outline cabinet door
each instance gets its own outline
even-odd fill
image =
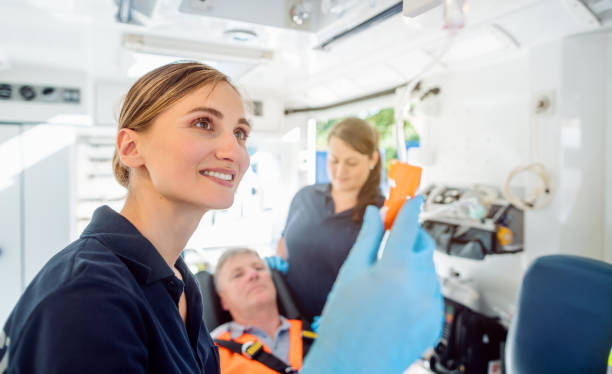
[[[23,168],[23,147],[21,133],[21,126],[16,124],[0,124],[0,240],[0,329],[3,325],[22,292],[23,278],[22,260],[23,256],[23,218],[22,214],[23,194],[22,174]]]
[[[23,148],[25,168],[23,174],[24,188],[23,186],[24,202],[23,208],[25,237],[23,244],[24,252],[23,276],[26,287],[53,255],[69,244],[72,220],[72,182],[71,178],[72,160],[76,130],[73,126],[41,124],[39,125],[23,125]]]

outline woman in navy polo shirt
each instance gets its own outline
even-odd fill
[[[359,232],[367,205],[383,206],[384,200],[379,187],[381,179],[381,161],[378,149],[378,132],[365,121],[357,118],[348,118],[338,123],[331,131],[328,137],[328,169],[331,183],[306,186],[297,192],[291,203],[286,224],[279,242],[277,253],[288,261],[287,279],[308,319],[320,314],[339,271],[356,239]]]
[[[241,96],[225,75],[203,64],[192,62],[182,62],[164,66],[150,72],[138,80],[127,93],[119,117],[119,126],[113,163],[115,178],[128,190],[124,208],[118,213],[105,206],[98,208],[81,237],[51,259],[30,284],[11,314],[3,330],[9,342],[7,352],[0,351],[0,357],[11,373],[219,373],[218,353],[202,320],[202,301],[198,285],[180,255],[205,212],[231,206],[237,186],[249,164],[246,141],[251,128],[245,117]]]

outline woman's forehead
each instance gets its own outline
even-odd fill
[[[328,143],[329,151],[330,154],[337,157],[339,156],[343,156],[347,157],[352,156],[366,156],[361,153],[354,148],[348,143],[341,139],[336,137],[331,137]]]

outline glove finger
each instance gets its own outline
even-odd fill
[[[406,201],[400,210],[394,222],[382,257],[381,262],[387,262],[394,263],[398,262],[405,263],[415,254],[423,250],[421,241],[417,241],[419,228],[418,218],[423,200],[422,195],[416,197]]]
[[[358,235],[357,239],[340,271],[336,284],[343,282],[349,282],[355,276],[367,270],[375,261],[384,231],[383,224],[378,210],[375,206],[371,205],[366,208],[361,229]]]
[[[279,264],[279,271],[280,271],[284,274],[286,274],[288,271],[289,266],[288,262],[283,259],[280,257],[278,258]]]

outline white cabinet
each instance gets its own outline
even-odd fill
[[[22,156],[21,129],[20,125],[0,124],[0,214],[0,323],[1,328],[21,293],[23,278],[22,260],[23,254],[23,241],[22,211],[23,197],[22,192],[23,188],[20,168]]]
[[[2,326],[24,289],[47,261],[56,253],[67,245],[70,240],[72,217],[72,157],[76,132],[75,127],[44,124],[30,125],[0,123],[0,247],[2,251],[0,255],[0,326]]]
[[[24,283],[26,287],[46,262],[70,242],[71,226],[73,221],[72,206],[72,157],[76,135],[76,128],[72,126],[41,124],[39,125],[23,125],[23,150],[25,167],[23,173],[23,194],[24,198],[23,217],[25,233],[23,245],[24,251],[24,259],[23,270]]]

